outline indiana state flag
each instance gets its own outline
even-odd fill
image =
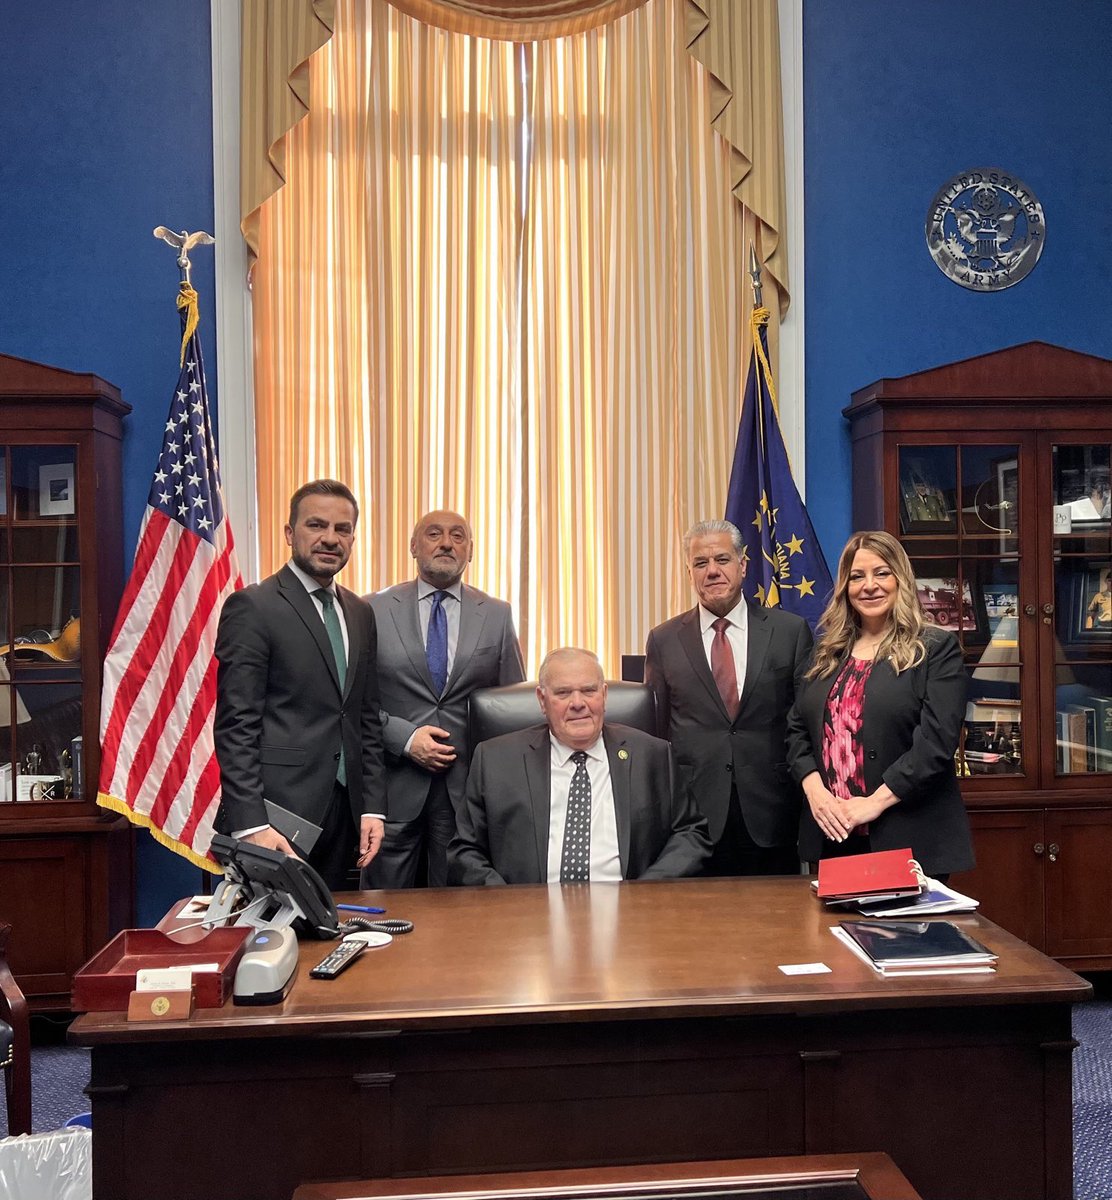
[[[758,306],[751,315],[753,348],[724,516],[742,532],[748,565],[743,590],[747,599],[768,607],[779,607],[804,617],[814,629],[832,590],[831,576],[791,473],[775,407],[775,392],[767,355],[768,309]]]

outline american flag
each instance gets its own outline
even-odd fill
[[[213,652],[219,614],[226,596],[241,586],[231,531],[225,516],[210,420],[201,347],[197,332],[197,296],[185,283],[178,297],[183,329],[181,368],[171,404],[130,578],[125,589],[105,662],[101,714],[101,761],[98,803],[149,829],[158,841],[206,869],[218,870],[207,856],[220,795],[220,777],[214,749],[212,721],[216,697],[216,667]]]

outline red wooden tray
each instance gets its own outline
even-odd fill
[[[234,972],[252,930],[247,927],[213,929],[201,940],[182,943],[157,930],[131,929],[122,931],[79,970],[73,980],[72,1005],[73,1011],[108,1011],[125,1010],[139,970],[216,962],[218,970],[193,974],[195,1007],[222,1007],[231,991]]]

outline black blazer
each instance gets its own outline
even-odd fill
[[[698,606],[652,629],[647,640],[645,679],[655,694],[659,735],[671,741],[682,780],[689,785],[695,801],[708,820],[712,841],[721,839],[727,816],[731,785],[735,781],[745,824],[759,846],[791,846],[796,842],[802,796],[789,771],[786,752],[787,718],[814,639],[805,620],[785,611],[749,604],[746,673],[736,718],[731,722],[710,670],[702,640]]]
[[[872,850],[900,849],[909,845],[924,870],[931,875],[965,870],[975,865],[971,837],[954,765],[966,705],[968,682],[959,644],[953,634],[929,626],[923,632],[928,655],[922,663],[897,675],[887,661],[876,662],[865,685],[861,733],[863,744],[866,793],[872,793],[883,781],[900,800],[868,825]],[[822,729],[828,697],[838,672],[804,683],[789,720],[791,768],[796,781],[817,770],[830,786],[822,762]],[[800,857],[811,862],[820,858],[824,838],[805,803],[800,824]]]
[[[331,799],[341,744],[344,749],[348,791],[356,824],[363,813],[387,814],[376,662],[376,628],[371,607],[347,589],[337,588],[349,639],[347,678],[341,683],[319,609],[293,571],[284,566],[277,574],[228,596],[220,616],[215,649],[218,667],[214,736],[222,783],[222,803],[215,822],[219,830],[229,832],[268,824],[263,797],[321,824]]]
[[[475,748],[463,804],[457,815],[457,832],[448,849],[448,880],[455,884],[533,884],[547,882],[550,823],[550,734],[546,724],[483,741]],[[602,733],[609,761],[622,871],[624,879],[669,878],[696,874],[711,851],[706,822],[678,782],[668,744],[631,727],[606,724]]]

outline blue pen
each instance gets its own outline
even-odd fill
[[[384,914],[386,909],[378,907],[373,907],[341,903],[336,905],[337,910],[341,910],[372,914]]]

